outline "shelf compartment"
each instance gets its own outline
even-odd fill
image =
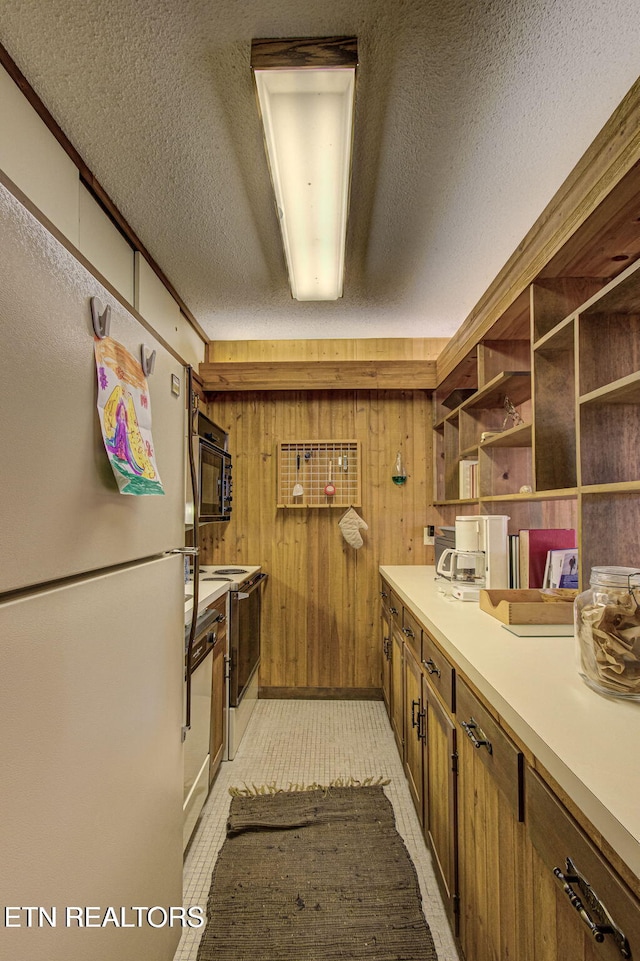
[[[579,394],[584,395],[640,371],[640,261],[630,267],[580,309],[578,331],[580,365]]]
[[[277,444],[277,508],[341,508],[361,506],[361,457],[360,442],[356,440],[300,440]],[[329,480],[330,475],[337,492],[333,496],[325,495],[324,489]],[[293,488],[298,483],[302,484],[303,494],[294,497]]]
[[[479,493],[481,498],[489,496],[516,494],[523,485],[532,486],[532,452],[530,446],[505,446],[481,447],[478,460],[479,482]]]
[[[575,328],[575,316],[571,316],[564,319],[563,321],[534,343],[533,350],[544,349],[568,349],[573,347],[573,343]]]
[[[545,336],[596,293],[601,287],[601,282],[597,279],[590,278],[559,277],[540,279],[531,285],[532,338],[534,342]]]
[[[532,427],[531,423],[516,425],[516,426],[496,434],[494,437],[480,442],[480,449],[495,448],[522,448],[531,447],[532,443]]]
[[[603,403],[615,405],[620,404],[640,404],[640,372],[636,372],[606,385],[580,397],[579,401],[581,405],[587,405],[593,403]]]
[[[483,389],[506,370],[529,371],[531,367],[531,353],[528,322],[529,308],[528,299],[522,302],[525,306],[527,339],[517,340],[484,340],[478,344],[478,389]]]
[[[640,527],[640,491],[634,490],[627,492],[616,492],[582,493],[582,515],[580,533],[581,584],[583,589],[588,585],[590,571],[593,566],[608,565],[631,567],[640,571],[640,549],[637,532]]]
[[[579,348],[580,366],[579,391],[582,396],[627,377],[640,371],[640,312],[631,314],[615,313],[581,314],[579,318]]]
[[[443,499],[445,495],[445,448],[444,425],[442,431],[435,430],[433,436],[433,495],[435,501]]]
[[[636,382],[632,385],[627,385],[627,392],[610,393],[604,397],[591,400],[580,405],[580,480],[582,485],[591,485],[633,482],[640,477],[640,406],[637,401],[628,402],[629,392],[632,388],[638,391],[640,385]]]
[[[459,416],[447,418],[444,428],[444,499],[448,501],[458,499],[459,493]]]
[[[478,453],[478,444],[476,443],[460,451],[459,458],[460,456],[460,460],[476,458]]]
[[[577,487],[576,428],[574,322],[573,320],[533,352],[534,372],[533,438],[535,489],[539,491]]]
[[[462,404],[462,411],[481,410],[488,410],[498,408],[503,409],[504,401],[507,395],[512,404],[516,407],[531,397],[531,371],[503,371],[496,376],[470,398]]]

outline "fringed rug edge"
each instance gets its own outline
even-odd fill
[[[249,785],[245,782],[243,787],[230,786],[228,790],[231,797],[255,797],[263,795],[269,795],[318,791],[328,791],[334,788],[355,788],[377,786],[385,786],[391,783],[391,778],[377,777],[368,777],[362,780],[351,777],[338,777],[325,784],[314,782],[309,784],[289,782],[288,787],[278,786],[275,782],[259,785],[253,784]]]

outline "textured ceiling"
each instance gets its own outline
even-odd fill
[[[620,0],[322,0],[314,5],[291,0],[9,0],[0,0],[0,39],[211,339],[448,336],[457,329],[636,79],[640,46],[638,5]],[[249,68],[251,38],[356,35],[360,41],[355,150],[344,298],[334,303],[299,304],[290,299]]]

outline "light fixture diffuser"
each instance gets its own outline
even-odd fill
[[[254,41],[252,45],[252,64],[264,130],[265,144],[277,208],[292,296],[299,301],[335,300],[343,295],[344,263],[353,134],[357,41],[352,38],[331,38],[327,40]]]

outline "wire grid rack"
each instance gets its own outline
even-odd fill
[[[277,508],[320,508],[361,506],[361,461],[360,442],[355,440],[310,440],[279,443],[277,449]],[[332,495],[325,493],[325,487],[332,483],[336,492]],[[294,494],[294,490],[300,490],[296,485],[300,485],[302,493]]]

